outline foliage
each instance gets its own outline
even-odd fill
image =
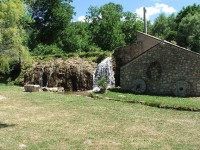
[[[118,4],[113,3],[109,3],[99,7],[90,7],[88,11],[88,15],[86,16],[86,20],[89,25],[89,33],[91,40],[90,42],[93,43],[102,49],[111,51],[117,47],[126,45],[130,45],[136,41],[136,35],[137,31],[142,31],[143,24],[141,20],[134,13],[127,11],[129,12],[124,12],[122,6]]]
[[[73,1],[71,0],[50,0],[52,1],[46,0],[38,0],[36,1],[27,1],[30,6],[33,20],[34,20],[33,27],[33,31],[31,36],[34,38],[30,40],[36,40],[37,42],[31,47],[35,47],[38,43],[48,44],[47,45],[55,44],[62,32],[67,26],[70,22],[74,13],[73,8],[69,3]]]
[[[121,26],[121,21],[123,10],[122,6],[121,5],[112,3],[108,3],[100,7],[101,8],[95,7],[90,7],[86,19],[90,24],[89,27],[90,35],[93,43],[94,43],[98,46],[104,50],[110,50],[110,51],[119,46],[121,46],[125,44],[124,40],[125,36],[122,31]]]
[[[79,57],[84,58],[89,61],[92,61],[98,64],[99,63],[103,60],[111,55],[111,52],[109,51],[105,51],[95,50],[97,51],[83,52],[77,53]]]
[[[188,7],[183,7],[182,9],[177,15],[175,20],[176,24],[176,29],[178,29],[179,25],[183,18],[187,16],[188,14],[193,15],[200,12],[200,5],[192,4],[194,5],[186,6]]]
[[[33,55],[44,55],[42,56],[47,55],[63,55],[63,51],[60,49],[55,45],[44,45],[41,44],[37,45],[37,46],[33,51]]]
[[[174,21],[175,19],[175,15],[173,14],[169,16],[167,16],[163,13],[161,13],[155,20],[155,21],[152,28],[151,33],[152,34],[157,37],[161,39],[165,39],[166,40],[171,41],[175,40],[176,34],[177,34],[175,30],[175,25]]]
[[[0,54],[0,67],[1,72],[8,72],[13,69],[11,68],[10,67],[13,62],[21,64],[27,62],[29,59],[29,53],[27,47],[23,44],[25,32],[22,25],[21,24],[21,19],[25,14],[25,7],[22,2],[21,0],[11,1],[6,0],[2,0],[0,3]]]
[[[59,38],[58,43],[59,47],[61,47],[66,53],[73,52],[83,52],[93,51],[93,48],[91,48],[95,46],[89,44],[88,26],[88,24],[84,22],[72,22],[63,30],[61,36]]]
[[[91,6],[88,10],[86,18],[86,22],[73,22],[71,21],[74,14],[74,9],[71,5],[72,0],[34,0],[36,1],[28,0],[1,0],[0,5],[0,74],[8,74],[13,71],[18,64],[24,64],[30,60],[28,48],[29,48],[33,55],[41,55],[41,58],[50,58],[50,55],[55,55],[65,57],[72,55],[84,57],[91,54],[88,59],[98,62],[106,55],[102,54],[98,54],[103,51],[111,51],[120,46],[129,45],[136,41],[136,33],[143,30],[143,21],[135,14],[131,12],[124,12],[122,5],[110,2],[110,3],[97,7]],[[160,38],[190,49],[196,52],[200,52],[200,5],[195,4],[184,8],[176,15],[173,14],[168,16],[161,14],[157,17],[153,25],[148,20],[148,29],[149,33]],[[93,56],[96,52],[98,56]]]
[[[196,52],[200,52],[200,15],[199,13],[195,13],[194,15],[189,14],[185,17],[182,20],[179,25],[177,37],[177,43],[182,46],[186,47]]]
[[[10,70],[9,66],[10,62],[10,60],[8,56],[3,54],[0,54],[0,73],[4,74],[6,70],[7,71],[9,72]]]
[[[200,22],[199,21],[199,15],[198,15],[200,12],[200,5],[192,4],[194,5],[188,6],[186,7],[181,10],[177,15],[176,20],[175,18],[177,34],[176,40],[178,45],[188,48],[189,48],[194,51],[198,52],[200,49],[199,50],[200,45],[198,33],[200,32],[199,27]]]
[[[125,41],[126,45],[130,45],[134,43],[137,39],[136,40],[136,35],[137,31],[142,31],[143,29],[143,24],[142,20],[137,17],[137,15],[131,12],[124,12],[123,15],[121,23],[122,21],[122,31],[125,35]]]
[[[182,9],[176,16],[173,14],[169,16],[167,16],[164,14],[160,14],[156,19],[153,25],[152,31],[151,34],[165,40],[176,43],[181,46],[187,48],[191,49],[191,50],[196,52],[200,52],[200,37],[199,39],[200,27],[199,17],[200,11],[200,5],[193,4],[195,5],[187,6],[188,7]]]
[[[106,91],[107,87],[107,80],[105,76],[102,77],[98,80],[97,85],[101,88],[101,92],[105,93],[104,92]]]

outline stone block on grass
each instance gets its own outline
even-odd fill
[[[28,84],[26,85],[24,85],[25,92],[39,92],[40,90],[40,85],[36,85]]]

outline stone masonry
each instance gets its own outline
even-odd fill
[[[191,51],[175,45],[165,41],[161,41],[149,49],[139,55],[131,61],[122,67],[120,71],[120,84],[123,89],[131,90],[135,93],[142,94],[142,93],[146,94],[159,95],[173,95],[182,97],[189,96],[200,96],[200,70],[199,66],[200,62],[200,54]],[[151,36],[146,35],[146,37],[151,39]],[[143,42],[149,42],[148,40]]]
[[[138,32],[137,35],[137,39],[136,43],[133,44],[129,46],[120,47],[115,50],[113,54],[113,60],[115,76],[115,80],[116,86],[120,86],[120,68],[131,61],[139,55],[143,53],[147,50],[159,43],[162,41],[156,37],[150,36],[141,32]]]

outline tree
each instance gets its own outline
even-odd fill
[[[200,5],[193,4],[193,5],[185,7],[183,7],[181,11],[178,13],[175,20],[176,24],[176,29],[178,29],[179,25],[183,18],[187,16],[189,14],[194,15],[196,13],[200,13]]]
[[[65,30],[63,30],[58,43],[59,47],[63,49],[66,52],[73,52],[90,51],[89,37],[88,32],[88,24],[84,22],[73,22],[69,24]]]
[[[170,41],[174,41],[176,36],[175,25],[174,21],[175,19],[175,15],[173,14],[169,16],[167,16],[163,13],[161,13],[155,20],[155,21],[152,28],[151,34],[159,38]]]
[[[112,50],[117,47],[125,44],[124,37],[125,39],[125,36],[122,31],[121,26],[121,21],[123,10],[122,6],[117,4],[112,3],[108,3],[100,7],[101,8],[95,7],[90,7],[86,19],[90,25],[89,26],[90,35],[92,38],[92,42],[93,42],[98,46],[104,50]]]
[[[9,0],[2,0],[0,3],[0,71],[1,73],[10,72],[14,67],[17,64],[21,65],[24,62],[28,60],[29,53],[27,47],[23,45],[23,37],[25,34],[23,27],[20,23],[21,23],[21,19],[25,14],[25,7],[23,4],[22,0],[17,0],[13,1]]]
[[[36,40],[37,42],[31,47],[34,47],[39,43],[50,45],[56,43],[63,30],[67,27],[71,20],[74,13],[73,8],[69,3],[73,1],[71,0],[50,0],[52,1],[46,0],[37,0],[35,1],[28,1],[29,4],[31,9],[32,17],[34,21],[33,26],[32,40]]]
[[[194,51],[199,52],[199,34],[200,30],[199,29],[199,25],[200,23],[198,19],[199,19],[200,9],[200,5],[193,4],[192,6],[188,6],[182,9],[177,15],[176,20],[175,18],[177,34],[176,39],[178,45],[188,48]]]
[[[142,31],[143,29],[143,23],[141,19],[137,18],[137,15],[131,12],[124,12],[123,15],[121,23],[122,21],[122,31],[125,35],[125,41],[126,45],[128,45],[133,44],[136,40],[136,35],[137,31]]]
[[[176,19],[176,15],[174,14],[170,14],[172,15],[168,16],[168,25],[170,30],[167,32],[165,40],[172,42],[175,42],[176,44],[176,39],[177,33],[175,19]]]
[[[177,39],[178,44],[180,44],[180,45],[188,48],[196,52],[200,52],[200,14],[198,13],[194,13],[196,14],[189,14],[185,17],[182,20],[179,25]]]

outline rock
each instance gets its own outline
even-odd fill
[[[63,87],[58,87],[58,91],[56,92],[60,93],[63,93],[65,91]]]
[[[100,92],[101,89],[98,87],[96,87],[91,91],[96,93]]]
[[[0,95],[0,101],[6,99],[6,97]]]
[[[40,90],[40,85],[36,85],[28,84],[23,86],[25,87],[24,88],[25,92],[39,92]]]
[[[78,57],[74,57],[76,58],[72,58],[65,61],[61,59],[58,59],[51,61],[40,63],[35,64],[32,68],[29,69],[24,77],[24,83],[27,84],[37,84],[43,87],[53,88],[54,87],[62,87],[63,89],[59,88],[55,90],[59,91],[65,91],[63,90],[72,91],[78,91],[78,90],[82,91],[87,90],[91,90],[93,86],[93,73],[96,67],[96,64],[91,62],[86,61]],[[50,89],[54,91],[55,89]]]
[[[62,93],[64,92],[64,88],[62,87],[43,87],[42,90],[43,91],[55,92]]]
[[[106,89],[100,86],[98,87],[93,88],[92,92],[97,93],[105,93]]]
[[[101,87],[100,85],[100,91],[98,92],[103,93],[107,92],[106,91],[106,88],[105,87]]]
[[[42,90],[43,91],[48,91],[48,88],[47,87],[43,87]]]
[[[22,149],[25,149],[27,146],[25,144],[21,144],[18,146]]]

